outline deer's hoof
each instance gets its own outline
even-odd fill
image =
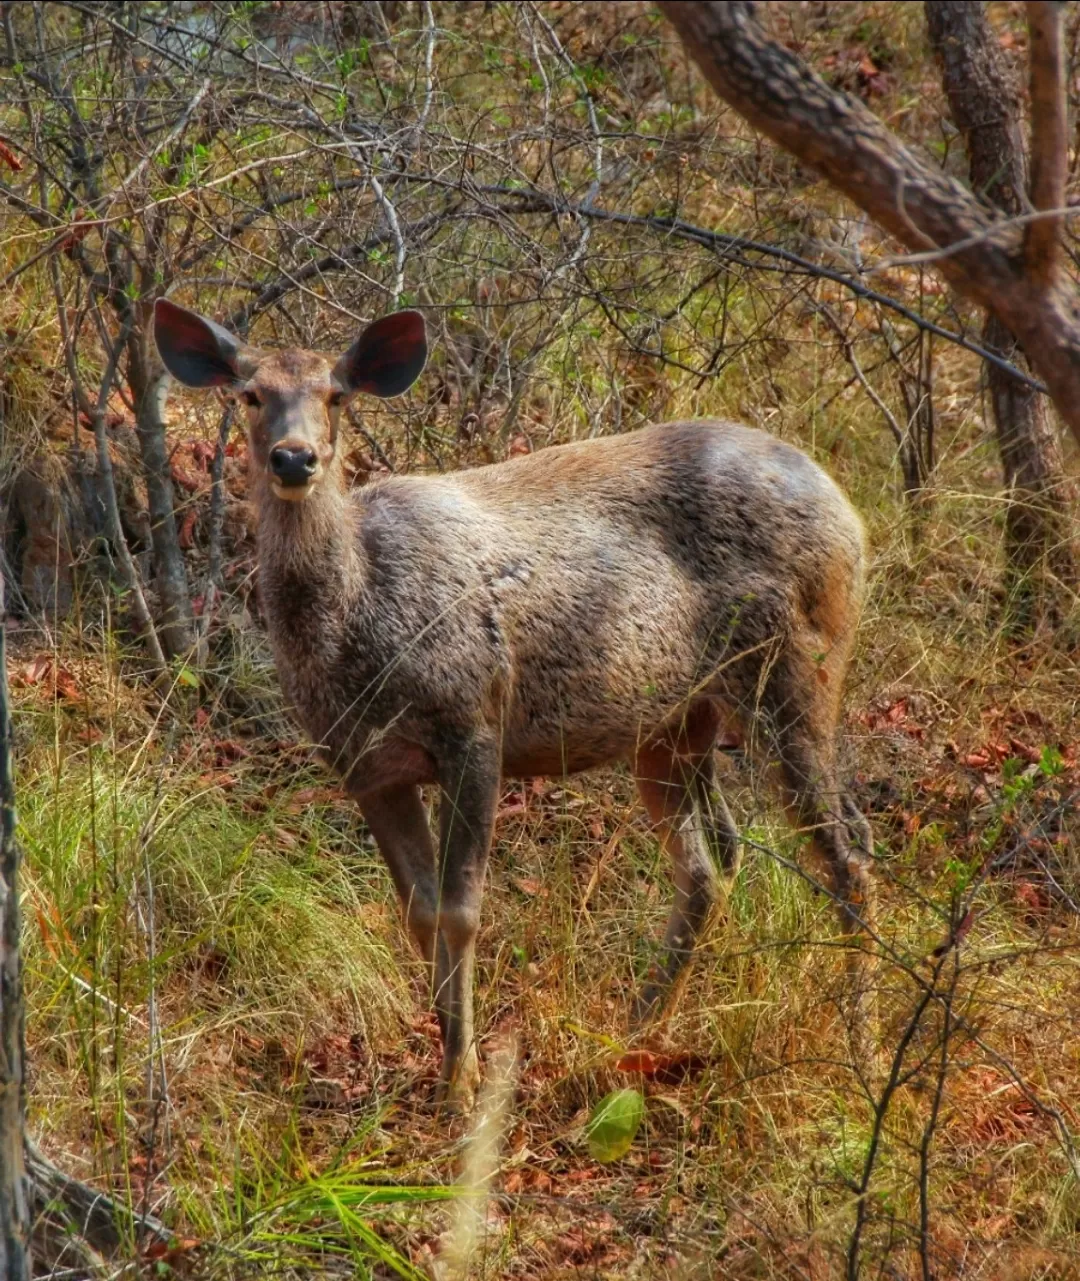
[[[645,1031],[661,1014],[664,1005],[665,991],[661,985],[649,982],[634,999],[629,1018],[630,1030],[634,1032]]]

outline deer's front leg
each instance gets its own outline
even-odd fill
[[[400,899],[405,922],[421,955],[430,967],[434,966],[435,956],[438,883],[434,844],[419,786],[401,785],[358,794],[356,799],[379,849],[389,869]]]
[[[475,944],[487,857],[491,842],[501,778],[501,744],[495,732],[476,732],[453,740],[440,764],[440,868],[435,975],[435,997],[444,1039],[440,1097],[453,1107],[467,1110],[473,1103],[480,1075],[473,1019],[473,977]]]

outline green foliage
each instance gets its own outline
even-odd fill
[[[608,1163],[619,1160],[629,1152],[644,1119],[645,1103],[642,1094],[637,1090],[626,1088],[608,1094],[595,1105],[586,1128],[586,1136],[589,1153],[597,1162]]]

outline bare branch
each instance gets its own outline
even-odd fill
[[[1031,163],[1031,199],[1036,211],[1049,214],[1030,223],[1025,236],[1025,258],[1033,278],[1046,288],[1054,283],[1060,264],[1068,165],[1068,135],[1061,6],[1053,0],[1030,0],[1026,5],[1030,37]]]
[[[12,751],[11,719],[8,697],[5,640],[6,615],[3,578],[0,574],[0,1272],[12,1281],[28,1281],[32,1271],[29,1250],[30,1217],[22,1148],[26,1099],[25,1016],[22,977],[20,886],[19,877],[21,858],[16,838],[15,794],[11,763]]]
[[[120,355],[127,342],[130,330],[124,325],[118,335],[110,353],[97,400],[90,414],[96,446],[98,466],[105,498],[109,538],[117,555],[125,586],[131,594],[134,614],[155,671],[163,675],[168,669],[165,657],[122,526],[106,430],[107,402],[116,374]],[[73,384],[77,385],[78,374],[73,373]]]
[[[426,26],[425,53],[425,95],[422,107],[417,120],[417,129],[421,130],[426,126],[434,100],[434,79],[433,64],[436,35],[436,27],[433,6],[430,0],[424,0],[423,6]]]
[[[395,247],[395,274],[391,297],[392,306],[397,307],[404,288],[404,269],[406,254],[405,241],[394,203],[389,199],[375,172],[374,160],[372,162],[369,177],[371,188],[382,211]]]
[[[203,606],[198,628],[201,646],[205,648],[220,586],[222,567],[222,537],[226,500],[224,481],[224,466],[227,447],[235,410],[235,402],[230,400],[224,408],[219,424],[216,445],[211,467],[211,488],[207,566],[203,595]]]
[[[898,448],[903,448],[905,433],[887,404],[868,380],[855,352],[853,340],[844,330],[829,307],[822,305],[817,309],[836,334],[843,347],[845,356],[862,388],[884,417]]]

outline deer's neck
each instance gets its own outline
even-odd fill
[[[331,661],[338,651],[349,608],[362,587],[363,569],[351,505],[340,477],[329,475],[301,502],[285,502],[273,495],[263,480],[255,497],[259,508],[258,544],[260,593],[274,647],[309,662]]]

